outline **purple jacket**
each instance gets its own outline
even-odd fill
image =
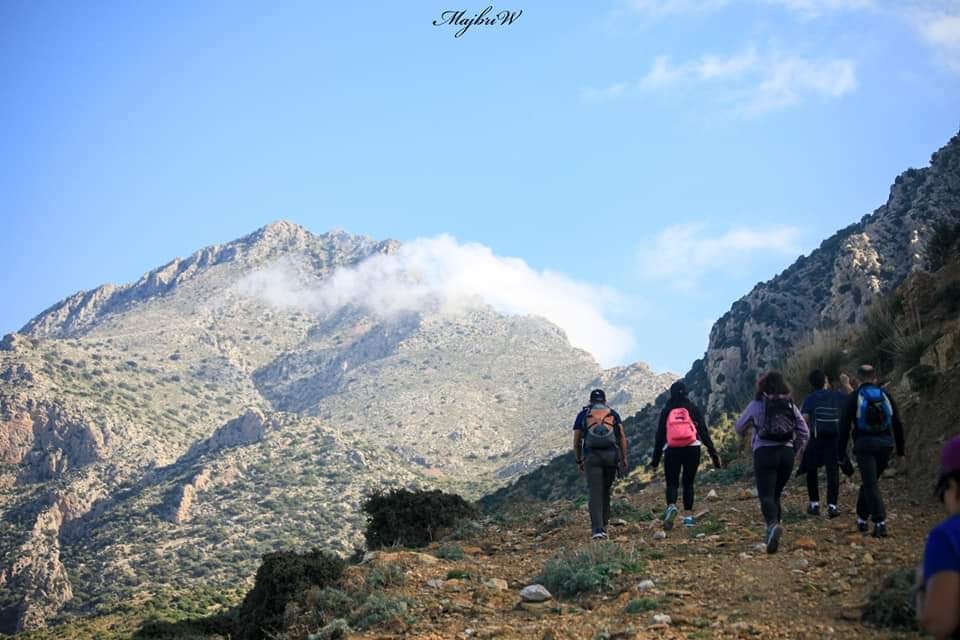
[[[794,441],[785,443],[766,440],[757,437],[758,429],[754,428],[752,436],[752,450],[756,451],[759,447],[770,446],[792,446],[798,451],[803,451],[809,439],[809,429],[799,409],[794,404],[794,412],[797,420]],[[751,422],[756,426],[762,424],[764,417],[763,402],[755,400],[750,402],[736,423],[735,428],[736,432],[742,435],[746,430]]]

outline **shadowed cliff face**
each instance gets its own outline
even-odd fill
[[[587,352],[571,347],[563,331],[540,317],[503,315],[475,300],[452,309],[428,295],[416,307],[387,312],[355,297],[355,290],[325,290],[337,270],[397,252],[400,245],[336,232],[318,235],[281,220],[233,242],[205,248],[150,272],[131,285],[107,285],[63,299],[0,342],[0,616],[9,631],[40,626],[61,612],[84,612],[169,583],[233,584],[252,575],[258,557],[277,546],[317,544],[346,555],[362,543],[360,505],[365,494],[382,487],[438,485],[475,497],[546,461],[567,444],[570,417],[599,382],[626,408],[640,408],[674,379],[653,373],[642,363],[605,372]],[[347,302],[330,303],[336,293]]]

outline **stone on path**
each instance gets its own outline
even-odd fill
[[[521,598],[526,602],[543,602],[552,599],[552,595],[546,588],[539,584],[533,584],[523,588],[520,593]]]

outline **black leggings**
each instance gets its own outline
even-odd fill
[[[699,445],[682,447],[668,448],[664,454],[664,466],[666,482],[666,501],[669,506],[676,503],[682,474],[683,498],[684,510],[693,510],[694,498],[694,482],[700,461],[701,453]]]
[[[754,452],[754,467],[757,489],[762,513],[767,526],[771,526],[780,522],[782,517],[781,494],[791,475],[794,463],[794,448],[781,444],[780,446],[760,446]]]

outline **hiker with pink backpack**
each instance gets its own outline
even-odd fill
[[[689,400],[687,388],[682,380],[677,380],[670,388],[670,398],[661,413],[658,424],[653,454],[650,467],[655,470],[662,456],[664,461],[667,506],[663,516],[663,529],[670,530],[679,511],[676,505],[682,477],[682,492],[684,512],[683,524],[688,527],[696,525],[693,513],[694,497],[694,483],[701,456],[701,444],[705,445],[715,468],[721,468],[721,459],[712,441],[701,410]]]

